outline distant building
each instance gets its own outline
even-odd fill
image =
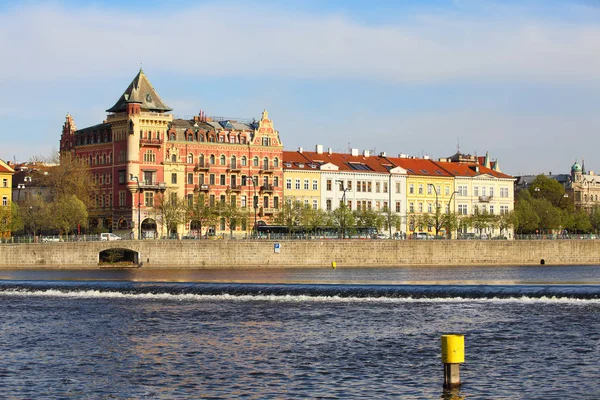
[[[11,231],[7,229],[11,218],[11,204],[12,182],[12,178],[15,171],[10,165],[2,160],[0,160],[0,205],[1,209],[0,218],[3,218],[0,222],[0,232],[0,237],[6,237],[11,235]]]

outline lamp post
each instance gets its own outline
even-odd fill
[[[438,194],[437,190],[435,186],[435,185],[430,183],[428,186],[432,187],[434,191],[435,195],[435,210],[436,208],[435,215],[435,225],[436,237],[438,236],[439,230],[439,211]]]
[[[450,214],[450,210],[452,202],[453,197],[459,192],[457,191],[453,191],[453,193],[452,193],[449,201],[448,204],[447,214]],[[451,238],[452,232],[450,232],[450,240],[452,237]]]
[[[257,217],[258,201],[258,197],[256,193],[256,184],[255,177],[250,177],[250,179],[252,183],[254,192],[253,197],[254,218],[254,222],[253,235],[255,239],[257,236]]]
[[[138,210],[138,234],[137,239],[140,240],[141,238],[141,188],[140,184],[139,179],[136,175],[131,178],[137,182],[138,191],[137,189],[138,197],[138,202],[137,206]]]
[[[17,185],[18,191],[18,196],[17,203],[21,202],[20,201],[20,194],[22,189],[25,189],[25,184],[21,183]]]
[[[344,187],[344,181],[340,180],[336,180],[336,183],[339,183],[340,187],[340,188],[343,192],[342,197],[342,216],[341,214],[342,219],[341,223],[342,233],[342,239],[345,239],[345,231],[346,225],[345,227],[346,215],[346,210],[345,212],[346,202],[345,200],[346,196],[346,192],[349,190],[348,187]]]

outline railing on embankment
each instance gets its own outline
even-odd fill
[[[550,241],[530,240],[508,241],[439,241],[341,240],[274,241],[270,240],[172,241],[134,241],[124,240],[111,242],[0,244],[0,268],[39,267],[68,268],[96,268],[99,264],[99,256],[102,251],[113,248],[125,249],[137,253],[136,259],[141,262],[143,268],[209,268],[300,267],[330,267],[335,261],[338,267],[381,267],[433,265],[441,266],[490,265],[575,265],[600,264],[600,240],[554,240]]]

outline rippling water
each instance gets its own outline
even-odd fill
[[[600,267],[504,268],[485,268],[211,271],[157,271],[135,270],[76,271],[0,271],[0,347],[0,388],[4,398],[224,398],[274,399],[291,398],[350,398],[595,399],[600,398]],[[465,333],[466,361],[461,368],[462,388],[456,393],[443,393],[440,336],[446,333]]]

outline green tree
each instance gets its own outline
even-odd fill
[[[453,212],[447,213],[442,215],[441,220],[441,225],[445,230],[447,238],[450,239],[452,238],[452,233],[458,229],[459,223],[457,214]]]
[[[34,194],[34,195],[21,202],[20,211],[21,217],[24,225],[24,229],[35,237],[42,229],[51,229],[53,228],[50,217],[52,214],[47,203],[40,194]]]
[[[373,210],[365,209],[361,209],[354,212],[354,217],[356,221],[356,225],[359,227],[368,228],[373,227],[379,230],[383,227],[384,220],[383,216],[378,212]],[[344,204],[344,210],[347,210],[347,206],[346,208]]]
[[[399,214],[394,212],[388,207],[384,207],[381,213],[383,219],[384,227],[388,232],[388,234],[391,238],[392,234],[392,228],[398,231],[401,229],[401,218]]]
[[[551,205],[558,207],[562,205],[561,203],[565,204],[568,202],[563,201],[565,193],[566,194],[564,186],[559,183],[559,182],[544,175],[538,175],[531,183],[528,190],[532,198],[536,199],[543,198],[549,201]]]
[[[220,218],[224,219],[225,225],[230,229],[230,238],[233,238],[233,231],[236,227],[241,221],[245,214],[242,209],[237,206],[237,196],[231,195],[227,201],[218,203],[217,212]]]
[[[192,203],[187,205],[187,216],[188,220],[193,221],[198,221],[199,227],[199,235],[202,235],[202,229],[205,227],[211,226],[216,224],[218,220],[218,215],[214,206],[212,207],[208,204],[207,200],[204,194],[201,193],[194,197]]]
[[[576,210],[571,216],[571,217],[567,224],[563,225],[571,232],[588,233],[591,231],[593,227],[591,222],[590,217],[585,211],[581,210]]]
[[[13,202],[11,202],[10,207],[4,206],[0,206],[0,238],[8,238],[15,232],[19,231],[23,229],[23,222],[20,213],[19,206]]]
[[[61,235],[65,235],[70,233],[79,225],[86,225],[88,216],[87,210],[85,205],[75,194],[60,196],[53,202],[49,205],[49,209],[53,210],[49,217],[52,225],[58,229]]]
[[[334,210],[329,213],[329,222],[332,227],[337,229],[339,233],[338,236],[343,239],[355,233],[355,227],[358,222],[355,218],[356,218],[356,214],[351,211],[346,204],[340,204],[340,206]]]
[[[289,237],[291,238],[293,231],[300,229],[303,217],[304,209],[301,202],[293,198],[286,198],[282,205],[281,209],[275,216],[274,220],[277,224],[288,227]]]
[[[155,196],[153,209],[157,220],[161,222],[161,233],[164,233],[164,228],[166,228],[168,236],[177,235],[178,225],[185,223],[186,214],[188,209],[187,204],[183,199],[178,198],[176,192],[167,192],[163,193],[159,193]]]
[[[516,199],[514,211],[515,230],[520,233],[533,233],[538,229],[540,220],[532,203],[533,199],[529,191],[525,190],[519,192]]]

